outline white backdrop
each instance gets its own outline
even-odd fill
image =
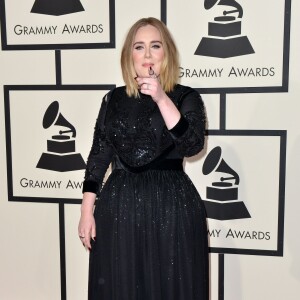
[[[123,85],[119,63],[120,51],[127,30],[138,18],[152,16],[160,18],[162,14],[177,43],[181,57],[182,83],[196,88],[202,95],[207,111],[209,132],[205,150],[199,155],[186,161],[185,168],[205,201],[217,208],[213,213],[225,211],[224,204],[245,205],[250,217],[241,217],[239,209],[235,217],[226,217],[222,220],[211,216],[209,220],[211,255],[211,300],[295,300],[300,298],[300,242],[297,222],[300,209],[298,198],[298,184],[300,164],[299,87],[300,46],[298,29],[300,25],[300,4],[293,0],[291,12],[290,42],[288,38],[288,28],[284,27],[284,5],[290,1],[279,0],[253,1],[239,0],[244,10],[240,36],[246,36],[255,53],[222,58],[194,54],[199,43],[204,37],[214,39],[208,32],[208,23],[221,14],[225,7],[217,5],[209,10],[204,9],[203,1],[125,1],[80,0],[85,11],[56,16],[29,12],[36,1],[0,0],[1,24],[0,79],[0,133],[1,144],[0,161],[0,225],[1,231],[0,262],[0,300],[51,300],[55,299],[86,300],[88,257],[77,236],[77,225],[80,213],[79,200],[81,196],[80,184],[84,172],[82,168],[61,172],[35,167],[43,153],[47,151],[47,143],[58,131],[55,126],[44,129],[42,123],[48,106],[54,101],[59,101],[59,111],[76,129],[74,156],[86,158],[90,148],[94,123],[102,97],[112,86]],[[221,203],[207,197],[207,188],[219,180],[218,172],[203,174],[203,164],[208,154],[216,147],[221,147],[222,153],[220,158],[238,174],[240,182],[234,186],[239,195],[236,200]],[[38,34],[35,26],[52,28],[52,33]],[[71,29],[82,32],[70,33]],[[283,65],[283,54],[287,59]],[[46,181],[48,186],[41,187]]]

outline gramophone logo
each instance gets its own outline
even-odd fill
[[[70,14],[82,11],[84,11],[84,9],[80,1],[78,0],[36,0],[31,10],[31,13],[59,16],[62,15]]]
[[[46,111],[44,115],[43,122],[43,128],[48,129],[51,125],[66,127],[68,130],[60,130],[58,135],[53,135],[52,138],[47,140],[47,152],[42,153],[39,161],[36,167],[38,168],[61,172],[71,171],[84,169],[86,165],[81,155],[81,154],[75,152],[75,146],[76,130],[74,126],[67,121],[59,111],[59,105],[58,101],[53,101],[49,106]]]
[[[247,218],[251,218],[251,217],[243,201],[238,200],[238,189],[240,181],[239,176],[221,157],[222,151],[219,146],[213,148],[207,156],[204,162],[202,171],[205,176],[213,172],[216,172],[224,174],[218,182],[212,182],[212,186],[207,186],[206,191],[206,200],[203,200],[204,202],[208,218],[220,220],[226,220]]]
[[[254,53],[254,51],[247,36],[242,35],[241,24],[242,26],[243,9],[240,4],[233,0],[204,0],[204,7],[207,11],[216,5],[229,6],[231,9],[224,10],[222,16],[216,16],[213,21],[208,23],[208,37],[203,37],[198,46],[194,54],[197,55],[224,58],[246,55]]]

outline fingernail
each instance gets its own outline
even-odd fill
[[[150,65],[149,70],[148,72],[150,76],[153,76],[155,74],[151,66]]]

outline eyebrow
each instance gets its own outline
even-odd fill
[[[145,43],[141,41],[138,41],[134,43],[133,46],[135,46],[137,44],[145,44]],[[158,43],[162,44],[162,42],[158,40],[159,41],[152,41],[149,43],[153,44],[154,43]]]

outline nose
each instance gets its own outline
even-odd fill
[[[151,56],[151,54],[150,47],[146,47],[145,50],[145,58],[150,58]]]

